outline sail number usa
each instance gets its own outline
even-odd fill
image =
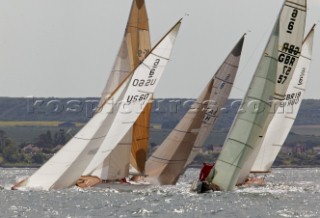
[[[160,62],[160,59],[156,59],[153,65],[151,70],[149,72],[148,78],[146,79],[134,79],[132,83],[132,85],[136,87],[149,86],[155,85],[155,84],[157,80],[156,78],[153,78],[156,70]]]
[[[154,62],[152,67],[150,71],[149,72],[147,79],[134,79],[132,83],[132,86],[137,87],[143,87],[152,86],[156,84],[157,79],[155,77],[154,79],[155,72],[160,62],[160,59],[156,59]],[[137,101],[143,101],[147,100],[150,94],[146,93],[142,93],[140,94],[132,95],[128,95],[127,100],[128,104],[129,103]]]

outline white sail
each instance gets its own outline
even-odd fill
[[[270,100],[272,100],[275,85],[277,64],[278,51],[278,38],[279,20],[277,20],[265,50],[264,56],[261,58],[256,71],[253,77],[245,97],[229,132],[220,154],[216,162],[214,169],[214,176],[211,182],[216,185],[222,190],[231,190],[234,188],[239,176],[240,170],[247,159],[250,155],[254,147],[259,135],[263,131],[263,126],[268,116],[271,106]]]
[[[165,65],[168,61],[169,56],[181,22],[179,21],[174,27],[158,44],[153,51],[137,69],[127,77],[117,90],[112,95],[113,99],[108,100],[100,112],[95,114],[93,118],[57,153],[23,183],[21,184],[29,188],[46,190],[53,189],[65,188],[74,184],[88,166],[93,163],[98,163],[91,169],[90,173],[101,164],[106,155],[97,152],[104,152],[105,145],[115,147],[134,123],[134,119],[139,116],[139,108],[144,106],[149,96],[153,93],[154,89],[157,84]],[[126,111],[120,109],[127,109],[132,113],[121,113]],[[96,162],[92,162],[92,160],[97,160],[97,157],[101,158]],[[109,140],[114,140],[111,145]],[[113,139],[115,134],[117,139]]]
[[[281,107],[279,107],[273,119],[270,124],[261,146],[261,148],[252,167],[251,171],[256,172],[266,172],[270,171],[271,167],[288,135],[297,115],[305,92],[308,75],[309,70],[311,61],[313,40],[314,32],[314,26],[310,31],[305,40],[302,47],[302,51],[292,78],[287,91],[285,100],[281,103]]]
[[[103,163],[98,166],[90,175],[95,176],[103,180],[114,180],[123,178],[128,176],[130,160],[131,148],[132,143],[131,128],[128,132],[122,139],[111,153],[104,159]]]
[[[255,148],[250,156],[246,161],[240,172],[238,183],[240,184],[244,182],[248,176],[259,151],[261,147],[261,144],[270,123],[274,116],[277,109],[284,98],[285,94],[290,82],[297,63],[301,53],[302,43],[304,35],[305,24],[306,20],[306,0],[286,0],[284,6],[280,15],[279,38],[278,62],[276,83],[274,96],[273,97],[273,101],[272,108],[264,125],[263,130],[260,134],[257,142]]]
[[[132,126],[150,99],[169,59],[181,22],[180,20],[161,41],[150,53],[135,71],[134,75],[131,79],[130,84],[124,96],[124,100],[120,105],[120,109],[125,110],[118,112],[113,123],[111,125],[107,135],[101,145],[95,156],[84,172],[84,175],[90,175],[103,161],[112,151]],[[126,109],[130,109],[130,111],[126,111]]]
[[[117,90],[110,100],[106,102],[106,103],[100,112],[95,114],[81,130],[56,154],[27,179],[24,185],[26,187],[34,189],[48,190],[52,188],[64,188],[73,185],[83,172],[92,159],[103,140],[106,134],[108,128],[114,117],[113,112],[114,104],[121,100],[130,80],[127,78],[121,86]]]

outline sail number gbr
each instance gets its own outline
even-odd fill
[[[284,64],[282,72],[282,74],[280,74],[278,78],[277,83],[284,84],[294,65],[294,64],[298,57],[296,56],[300,53],[300,49],[298,46],[292,45],[286,42],[283,45],[278,58],[278,62]]]

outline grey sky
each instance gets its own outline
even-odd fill
[[[98,97],[104,87],[122,38],[132,0],[0,0],[0,96],[7,96],[14,97],[18,96],[57,97]],[[279,11],[282,1],[274,0],[146,0],[151,32],[151,38],[154,45],[180,17],[184,17],[183,23],[174,48],[172,59],[168,65],[158,86],[155,97],[197,97],[202,89],[243,33],[248,32],[245,43],[239,70],[231,97],[242,98],[246,90],[271,30],[274,21]],[[320,98],[319,92],[320,68],[320,39],[318,26],[315,36],[313,59],[305,98]],[[312,25],[320,21],[320,0],[308,0],[307,32]]]

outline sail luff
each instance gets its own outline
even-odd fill
[[[83,175],[90,175],[99,164],[101,164],[104,158],[106,158],[125,134],[132,126],[150,99],[161,76],[165,66],[169,60],[170,54],[180,26],[181,24],[181,20],[177,22],[177,23],[153,49],[135,71],[134,75],[131,79],[130,84],[123,99],[125,100],[120,105],[121,110],[129,107],[130,111],[126,114],[121,111],[117,112],[115,120],[111,125],[107,135],[93,159],[85,171]]]
[[[185,169],[185,166],[189,158],[193,159],[197,152],[192,153],[193,157],[190,157],[190,153],[195,146],[201,147],[208,135],[220,111],[221,107],[223,107],[230,93],[233,82],[239,65],[240,57],[244,40],[244,35],[229,54],[196,101],[187,112],[170,134],[148,160],[146,164],[146,170],[147,180],[153,183],[162,185],[175,184]]]
[[[259,172],[269,172],[273,163],[274,162],[284,143],[297,116],[303,97],[306,87],[307,79],[311,61],[313,40],[314,34],[314,25],[307,35],[304,41],[302,48],[301,55],[299,59],[291,81],[287,91],[285,100],[283,100],[274,117],[270,124],[268,129],[262,142],[261,147],[253,165],[250,171]]]
[[[277,64],[278,48],[278,39],[279,19],[277,19],[271,35],[266,47],[265,52],[260,61],[251,82],[248,90],[227,137],[217,161],[215,165],[215,175],[212,181],[215,184],[222,190],[231,190],[234,188],[238,178],[240,170],[252,151],[269,113],[271,105],[270,101],[274,93]]]
[[[253,164],[259,151],[261,147],[261,142],[263,139],[270,123],[274,116],[277,109],[284,98],[285,94],[290,82],[301,52],[303,38],[305,26],[306,14],[306,0],[286,0],[280,15],[279,37],[278,60],[277,75],[274,95],[271,108],[272,108],[264,125],[263,130],[260,134],[258,140],[252,153],[240,171],[240,175],[238,181],[239,184],[243,183],[246,179],[249,174]]]

